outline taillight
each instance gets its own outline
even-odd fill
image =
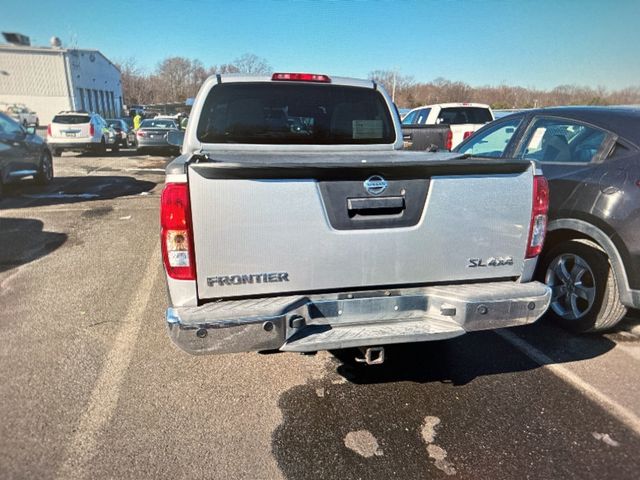
[[[319,74],[299,73],[274,73],[272,76],[272,80],[277,81],[297,81],[312,82],[327,83],[331,83],[331,79],[326,75]]]
[[[447,135],[445,143],[445,149],[450,151],[452,148],[453,133],[452,132],[450,128],[447,133]]]
[[[463,136],[463,140],[464,140],[471,136],[474,132],[472,131],[468,131],[464,132]]]
[[[539,255],[542,250],[547,226],[547,216],[549,205],[549,189],[547,179],[543,176],[534,176],[533,191],[533,201],[528,241],[526,253],[526,258],[531,258]]]
[[[93,137],[95,133],[95,129],[93,124],[91,123],[90,122],[89,129],[89,134],[92,138]]]
[[[145,137],[145,132],[140,130],[139,129],[136,133],[137,136],[140,137]]]
[[[52,136],[52,128],[50,123],[47,128],[47,134],[48,136]]]
[[[191,217],[188,187],[186,183],[169,183],[164,188],[161,197],[161,239],[163,260],[167,274],[172,278],[183,280],[195,280],[195,262],[191,224]]]

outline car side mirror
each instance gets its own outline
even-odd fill
[[[36,129],[35,125],[30,125],[26,127],[26,130],[27,134],[31,135],[35,135],[36,133]]]
[[[185,132],[180,130],[173,130],[173,129],[168,132],[167,139],[167,141],[170,145],[180,147],[183,145],[184,138]]]

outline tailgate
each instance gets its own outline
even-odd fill
[[[429,155],[412,152],[388,152],[383,155],[321,155],[256,155],[236,154],[243,162],[233,164],[234,155],[211,162],[193,163],[188,167],[195,249],[198,295],[200,299],[266,294],[424,284],[498,278],[517,277],[521,274],[528,233],[532,200],[532,166],[526,162],[510,162],[481,159],[451,159],[453,155]],[[479,259],[486,265],[492,259],[500,259],[490,266],[471,266],[471,259]]]

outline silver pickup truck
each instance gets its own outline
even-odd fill
[[[470,158],[457,154],[404,151],[400,121],[387,93],[376,82],[311,74],[277,73],[268,77],[214,76],[207,80],[196,97],[184,139],[172,132],[170,142],[182,145],[182,154],[168,165],[161,201],[162,252],[171,304],[165,314],[169,335],[178,347],[192,354],[272,350],[303,352],[361,347],[369,364],[383,361],[383,345],[453,338],[466,332],[528,324],[542,316],[550,301],[550,288],[531,279],[544,237],[548,202],[547,182],[531,162]]]

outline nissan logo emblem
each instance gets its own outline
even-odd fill
[[[388,185],[387,181],[382,177],[377,175],[373,175],[364,181],[364,187],[367,192],[372,195],[378,195],[384,192]]]

